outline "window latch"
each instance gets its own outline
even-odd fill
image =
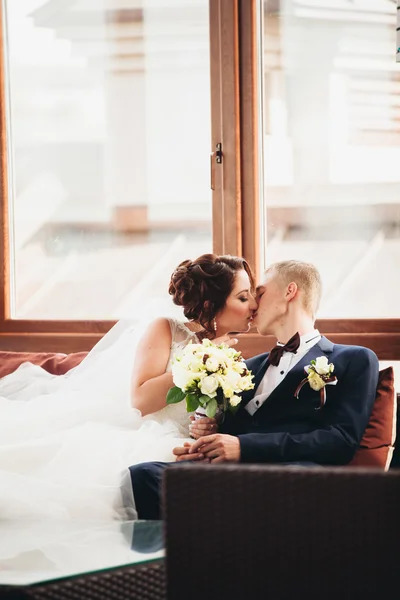
[[[222,148],[222,143],[217,143],[216,146],[216,150],[210,154],[210,171],[211,179],[210,184],[211,190],[215,190],[215,184],[214,186],[215,180],[214,165],[216,163],[221,165],[223,157]],[[214,163],[214,159],[215,157],[215,163]]]
[[[216,146],[216,150],[215,155],[216,159],[216,163],[221,164],[222,162],[223,157],[222,148],[222,143],[217,143]]]

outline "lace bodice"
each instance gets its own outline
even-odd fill
[[[168,372],[171,371],[172,361],[175,357],[180,355],[187,344],[191,341],[194,343],[198,343],[199,341],[197,337],[195,332],[190,331],[190,329],[184,323],[174,319],[168,319],[170,324],[172,337],[170,358],[166,369]]]
[[[183,322],[170,318],[172,319],[168,319],[171,329],[172,338],[170,356],[167,366],[166,371],[171,372],[172,362],[175,357],[180,355],[187,344],[191,341],[194,343],[199,343],[196,333],[191,331]],[[186,408],[186,403],[183,401],[176,404],[167,406],[150,417],[159,421],[171,420],[178,426],[180,431],[183,436],[189,437],[189,417]]]

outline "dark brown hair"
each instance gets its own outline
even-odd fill
[[[173,298],[173,302],[184,309],[184,314],[187,319],[199,322],[207,332],[214,333],[212,322],[218,312],[223,309],[234,286],[236,273],[241,270],[245,270],[249,277],[252,291],[254,287],[254,276],[248,263],[244,258],[227,255],[204,254],[193,261],[187,259],[181,263],[172,274],[169,286],[169,293]]]

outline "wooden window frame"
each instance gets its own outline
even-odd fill
[[[237,152],[240,124],[238,74],[238,0],[210,0],[210,56],[212,145],[210,152],[221,142],[223,149],[223,159],[221,165],[212,163],[213,185],[213,248],[215,252],[241,254],[240,193],[240,164]],[[2,234],[0,245],[0,260],[2,267],[0,273],[0,350],[21,351],[58,351],[67,353],[91,349],[116,322],[109,320],[31,320],[10,318],[10,287],[11,281],[9,235],[8,158],[5,70],[4,33],[3,8],[0,2],[0,226]],[[222,111],[222,105],[227,100],[227,108]]]
[[[241,141],[240,150],[241,154],[242,200],[242,223],[243,239],[247,241],[243,246],[244,255],[249,257],[259,273],[261,268],[260,249],[260,228],[261,224],[258,193],[260,156],[259,155],[260,141],[258,137],[262,127],[257,103],[263,98],[258,86],[262,85],[262,78],[257,76],[257,37],[260,33],[260,18],[258,11],[262,10],[263,0],[239,0],[239,54],[241,83],[240,96],[242,105],[241,116]],[[374,351],[381,360],[400,360],[400,318],[383,318],[381,319],[318,319],[315,326],[334,343],[366,346]],[[273,336],[262,337],[255,332],[241,336],[241,346],[243,353],[248,355],[250,347],[253,355],[270,349],[277,342]]]
[[[260,208],[260,176],[261,120],[259,107],[261,78],[258,73],[259,14],[262,4],[261,0],[209,0],[210,12],[211,142],[211,176],[213,191],[213,248],[216,253],[226,253],[245,256],[259,276],[262,268],[260,253],[262,216]],[[59,351],[65,353],[91,349],[116,321],[49,320],[34,320],[12,319],[10,313],[10,279],[9,220],[6,102],[3,13],[0,3],[0,225],[2,233],[0,248],[0,350],[21,351]],[[369,347],[383,360],[400,360],[400,319],[322,319],[317,321],[317,327],[335,343],[357,344]],[[253,353],[269,349],[275,342],[272,336],[262,337],[255,333],[242,336],[241,344],[244,349],[251,347]],[[218,144],[222,144],[222,163],[216,163],[215,153]]]

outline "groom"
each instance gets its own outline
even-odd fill
[[[192,424],[192,434],[199,439],[174,451],[178,461],[191,460],[219,463],[223,462],[340,465],[350,462],[359,445],[370,416],[376,392],[379,367],[376,355],[366,347],[335,345],[314,328],[315,315],[321,298],[321,278],[315,266],[298,261],[285,261],[273,264],[266,272],[263,283],[258,287],[258,308],[254,321],[260,334],[272,334],[280,341],[270,353],[260,355],[246,361],[254,376],[254,390],[243,394],[240,407],[235,416],[229,415],[216,434],[214,420],[206,419]],[[143,463],[129,468],[139,519],[159,519],[161,473],[168,463]],[[311,361],[322,358],[317,364],[331,363],[334,368],[331,379],[323,389],[313,390],[304,371]]]

